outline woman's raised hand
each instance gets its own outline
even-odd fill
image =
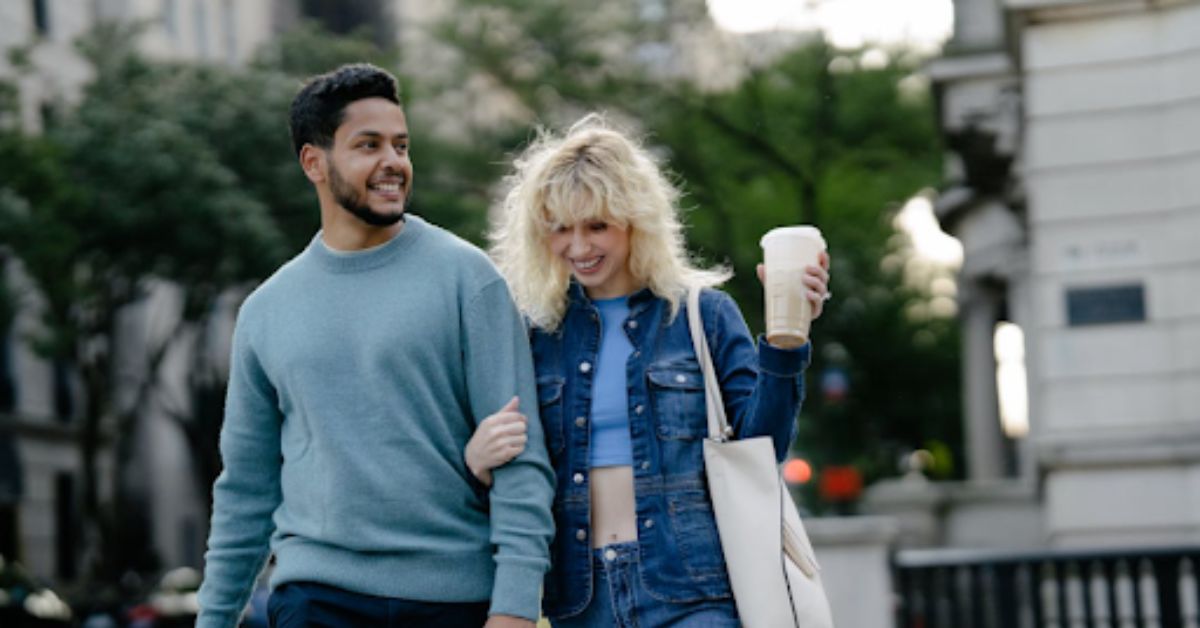
[[[465,458],[468,468],[484,486],[492,486],[492,469],[507,463],[523,451],[526,443],[526,417],[518,411],[519,397],[513,397],[504,407],[482,420],[466,447]]]
[[[824,304],[832,295],[828,288],[830,277],[829,271],[830,265],[830,255],[826,252],[822,251],[819,255],[820,266],[807,266],[802,280],[807,289],[807,297],[812,305],[812,320],[818,318],[823,311]],[[759,279],[765,286],[765,264],[759,263],[756,270]]]

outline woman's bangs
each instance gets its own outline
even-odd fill
[[[584,188],[561,185],[551,185],[546,189],[542,202],[541,216],[544,228],[551,232],[561,226],[569,226],[585,222],[597,220],[616,223],[601,195]]]

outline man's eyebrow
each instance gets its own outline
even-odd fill
[[[364,129],[353,134],[353,138],[365,137],[372,138],[382,138],[386,136],[386,134],[376,130]],[[404,132],[393,135],[394,138],[405,139],[409,138],[408,132]]]

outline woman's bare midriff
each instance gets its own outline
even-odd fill
[[[598,548],[609,544],[637,540],[636,511],[633,467],[627,466],[594,467],[590,473],[591,524],[593,546]]]

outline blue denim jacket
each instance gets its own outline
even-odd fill
[[[704,474],[702,441],[707,435],[703,379],[692,347],[685,306],[671,319],[669,304],[646,289],[629,296],[630,314],[623,327],[634,349],[627,363],[628,396],[642,584],[656,597],[671,603],[726,598],[731,595]],[[593,596],[588,453],[591,395],[601,332],[599,313],[578,284],[571,283],[568,308],[559,329],[553,332],[535,329],[531,333],[542,421],[557,480],[554,514],[557,532],[551,547],[552,567],[544,583],[544,613],[553,620],[582,611]],[[757,350],[736,303],[722,291],[703,290],[700,302],[705,328],[735,437],[771,435],[780,461],[786,454],[804,392],[802,374],[810,360],[810,345],[794,350],[776,349],[760,339]]]

